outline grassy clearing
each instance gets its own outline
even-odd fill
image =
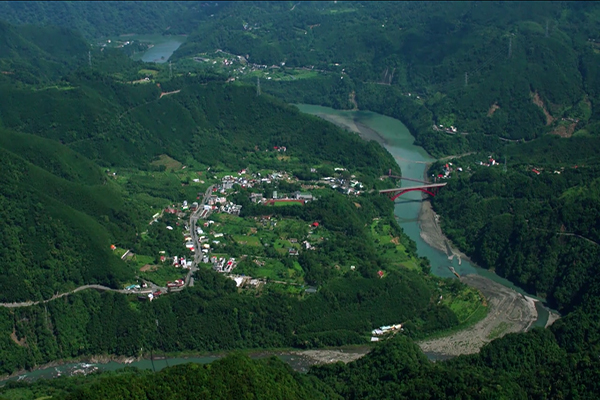
[[[127,249],[117,247],[113,252],[114,255],[120,258],[127,252]]]
[[[440,338],[444,337],[449,336],[457,332],[462,331],[474,325],[485,318],[486,318],[489,308],[480,303],[478,306],[467,320],[452,328],[440,331],[437,332],[431,335],[427,335],[424,339],[428,340]]]
[[[441,303],[449,307],[455,314],[459,321],[458,325],[449,329],[440,331],[426,337],[427,340],[445,337],[457,332],[464,330],[474,325],[485,318],[490,308],[486,305],[484,298],[478,290],[469,287],[457,285],[452,283],[454,281],[448,281],[447,283],[440,286],[442,297]]]
[[[465,287],[457,293],[452,293],[452,291],[444,291],[442,303],[450,308],[455,314],[461,324],[470,322],[473,317],[477,316],[484,303],[484,299],[480,293],[475,289],[467,287]]]
[[[399,268],[418,269],[419,262],[409,255],[404,245],[399,242],[399,237],[393,237],[391,233],[391,226],[382,222],[381,220],[374,220],[370,227],[371,234],[379,252],[383,259],[385,260],[388,267]]]
[[[32,88],[33,91],[41,91],[53,89],[61,91],[72,90],[77,88],[78,87],[70,86],[64,86],[52,85],[54,86],[50,86],[39,88]]]
[[[275,207],[279,207],[296,206],[302,206],[302,204],[297,202],[275,202],[274,205]]]
[[[261,246],[261,243],[259,238],[255,236],[237,235],[233,235],[234,240],[238,243],[243,245],[254,246]]]
[[[151,268],[143,272],[139,271],[139,277],[160,286],[166,286],[167,282],[172,281],[185,277],[187,271],[180,268],[176,268],[171,265],[166,265],[155,265]]]
[[[157,76],[159,72],[158,70],[148,69],[141,69],[137,72],[142,75],[146,75],[156,77],[156,74]]]
[[[165,166],[167,170],[180,170],[183,165],[183,164],[176,160],[165,154],[163,154],[159,156],[158,160],[156,160],[151,163],[152,165],[161,166],[161,165]]]

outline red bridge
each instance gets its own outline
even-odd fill
[[[389,189],[380,190],[379,193],[382,194],[388,194],[393,202],[395,200],[400,196],[408,192],[415,191],[420,191],[428,194],[432,196],[435,196],[440,188],[446,186],[447,182],[442,183],[428,184],[425,185],[408,187]]]

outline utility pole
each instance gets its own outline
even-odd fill
[[[505,155],[504,160],[503,172],[506,173],[507,171],[506,157]]]
[[[260,96],[261,94],[260,82],[260,78],[258,76],[257,78],[257,83],[256,96]]]
[[[468,84],[468,74],[469,73],[465,72],[465,88]]]
[[[509,40],[508,54],[508,58],[511,58],[512,52],[512,37],[510,37]]]
[[[172,77],[172,65],[170,60],[169,62],[169,79],[173,78]]]
[[[91,58],[91,51],[88,51],[88,63],[90,68],[92,67]]]

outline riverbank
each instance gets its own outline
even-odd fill
[[[420,229],[420,236],[428,245],[438,250],[447,254],[449,260],[452,260],[455,256],[459,261],[459,265],[463,260],[468,260],[468,257],[463,253],[456,249],[443,233],[439,224],[439,216],[435,213],[429,200],[423,199],[418,217],[418,221]]]
[[[421,345],[422,351],[432,354],[451,356],[476,353],[485,344],[510,332],[523,332],[529,330],[535,323],[549,326],[558,316],[551,312],[546,324],[545,313],[538,314],[537,300],[529,296],[525,296],[509,282],[472,264],[466,255],[454,247],[451,242],[443,233],[439,224],[439,218],[432,208],[430,201],[416,195],[403,201],[397,201],[396,214],[403,229],[417,244],[419,254],[429,257],[432,263],[432,273],[438,276],[454,278],[448,267],[452,266],[461,276],[461,282],[480,291],[490,307],[488,314],[484,319],[461,331],[448,334],[447,336],[423,341]],[[354,114],[332,110],[328,112],[322,107],[313,107],[309,112],[343,128],[356,133],[366,140],[374,140],[387,148],[401,167],[403,176],[419,179],[426,179],[428,167],[434,160],[422,153],[422,149],[414,145],[407,130],[384,117],[374,116],[370,113]]]
[[[453,356],[464,354],[471,354],[479,352],[480,348],[494,339],[499,338],[509,333],[528,331],[538,318],[538,314],[534,299],[520,294],[513,290],[482,276],[474,275],[467,275],[460,278],[461,281],[471,287],[478,289],[483,295],[488,303],[489,309],[486,317],[469,328],[445,337],[419,343],[423,351]],[[439,216],[435,213],[429,200],[423,200],[418,219],[421,238],[430,246],[446,254],[449,260],[457,257],[459,264],[464,260],[470,261],[465,254],[454,248],[451,242],[443,233],[439,224]]]
[[[334,124],[335,125],[342,128],[358,134],[361,138],[367,141],[374,140],[382,145],[386,145],[387,143],[386,139],[378,133],[378,132],[359,122],[351,120],[342,116],[326,114],[316,114],[316,116]]]
[[[86,375],[90,373],[101,371],[112,371],[127,367],[135,367],[141,369],[153,369],[160,370],[165,367],[192,362],[196,363],[205,364],[215,361],[226,356],[229,352],[201,353],[187,352],[168,354],[156,354],[151,358],[147,355],[135,357],[108,355],[83,356],[75,358],[58,360],[34,367],[30,370],[21,370],[9,375],[0,376],[0,383],[12,380],[24,380],[31,381],[42,378],[49,379],[63,376]],[[258,359],[275,356],[287,363],[297,372],[305,373],[314,365],[341,362],[347,363],[355,360],[365,355],[372,350],[373,346],[369,345],[362,345],[358,346],[346,346],[339,348],[331,348],[311,350],[283,349],[260,350],[256,349],[246,350],[238,350],[252,359]]]
[[[461,277],[461,282],[480,291],[486,299],[489,309],[486,317],[469,328],[452,334],[448,336],[422,341],[418,343],[423,351],[451,356],[478,353],[483,346],[493,340],[501,337],[509,333],[527,331],[537,319],[538,315],[535,305],[534,299],[520,294],[502,285],[484,277],[472,274]]]

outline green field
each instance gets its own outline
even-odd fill
[[[387,263],[387,267],[402,267],[412,269],[418,269],[418,261],[409,255],[404,245],[399,241],[399,237],[393,237],[391,234],[391,226],[377,219],[370,226],[372,236],[382,257]]]
[[[166,263],[162,265],[156,265],[152,268],[144,272],[139,271],[139,277],[152,282],[159,286],[166,286],[167,282],[182,278],[187,274],[187,270],[180,268],[176,268],[169,263]]]

